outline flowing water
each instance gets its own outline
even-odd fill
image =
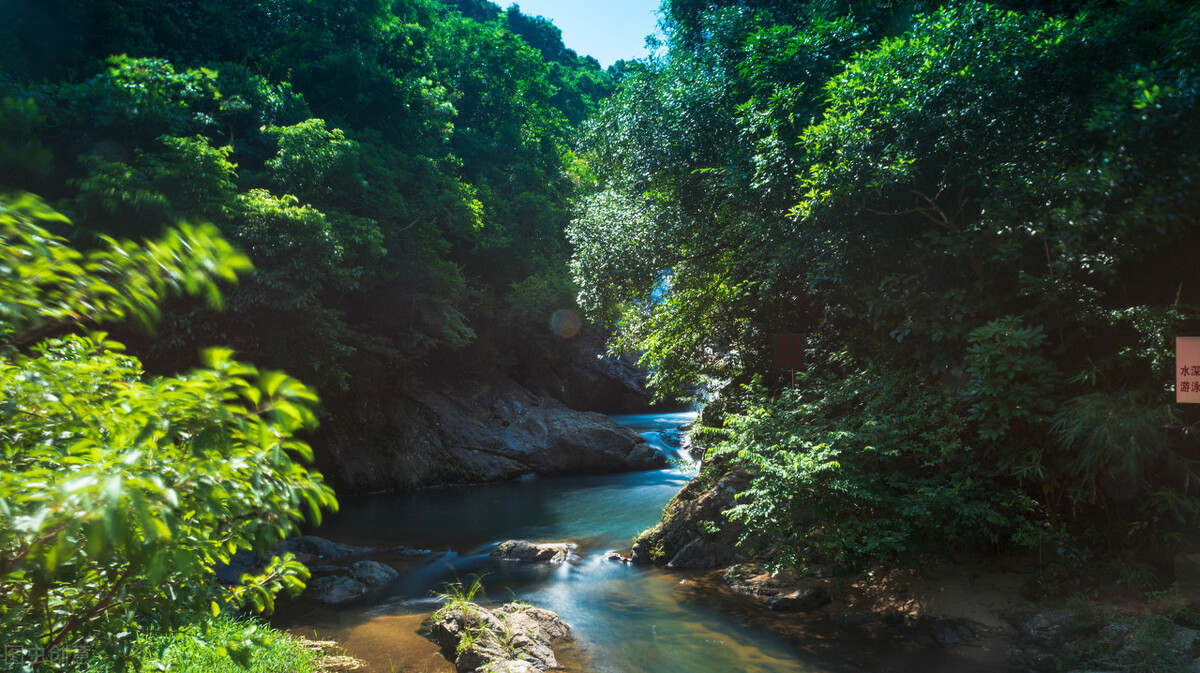
[[[276,623],[304,636],[332,637],[379,673],[453,670],[423,633],[423,623],[439,603],[436,593],[452,582],[468,583],[482,573],[486,600],[502,602],[516,598],[557,612],[572,628],[575,643],[559,657],[568,669],[622,673],[917,671],[971,670],[926,651],[861,645],[845,630],[817,616],[768,614],[751,600],[712,590],[705,574],[636,567],[604,559],[605,551],[628,548],[635,534],[657,522],[666,504],[690,478],[675,468],[651,472],[536,479],[344,500],[341,512],[315,533],[343,543],[387,547],[405,544],[434,551],[418,561],[382,558],[401,570],[401,575],[370,602],[341,608],[323,608],[277,615]],[[569,562],[555,566],[500,562],[488,556],[495,544],[506,539],[576,542],[578,546]],[[636,430],[671,457],[690,460],[677,443],[678,427],[694,418],[694,413],[615,416],[614,420]]]

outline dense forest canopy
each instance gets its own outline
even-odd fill
[[[505,373],[555,338],[541,321],[505,320],[508,306],[546,314],[573,305],[574,288],[564,268],[569,249],[564,235],[576,162],[569,148],[569,134],[613,89],[612,79],[594,60],[567,49],[552,23],[486,2],[269,0],[258,2],[157,2],[99,0],[18,4],[0,32],[5,47],[0,59],[0,190],[38,193],[75,222],[70,235],[79,246],[93,245],[98,235],[150,236],[174,221],[210,221],[249,255],[258,269],[227,296],[227,309],[219,315],[183,301],[171,304],[153,339],[123,334],[152,370],[170,373],[192,363],[200,346],[226,345],[260,365],[281,368],[318,387],[328,416],[357,413],[368,401],[400,398],[417,381],[446,361],[479,363],[481,370]],[[325,425],[330,433],[352,426],[349,419]]]
[[[1194,532],[1200,484],[1195,409],[1173,404],[1174,336],[1197,333],[1200,275],[1180,258],[1199,248],[1200,103],[1200,9],[1188,2],[741,2],[670,0],[663,6],[669,53],[627,71],[610,103],[587,124],[581,154],[592,175],[570,233],[583,306],[620,327],[626,343],[642,349],[662,389],[679,391],[704,380],[721,393],[704,418],[725,426],[709,456],[709,472],[743,466],[759,476],[736,514],[780,541],[785,562],[829,554],[851,561],[908,556],[924,548],[1057,541],[1060,552],[1081,538],[1158,551]],[[772,364],[773,336],[802,335],[803,359],[795,374]]]
[[[640,351],[661,394],[712,398],[693,436],[708,449],[700,481],[743,467],[753,482],[732,512],[782,565],[829,559],[848,565],[913,558],[927,551],[1042,545],[1074,563],[1109,550],[1131,580],[1196,538],[1200,466],[1196,409],[1173,404],[1173,336],[1200,334],[1200,225],[1200,8],[1184,0],[808,0],[665,0],[665,52],[608,69],[566,47],[552,22],[480,0],[49,0],[6,4],[0,35],[0,193],[0,371],[0,475],[0,626],[23,648],[75,642],[127,653],[139,624],[166,604],[196,610],[257,603],[302,582],[304,571],[284,559],[231,592],[213,583],[213,567],[241,549],[264,547],[335,504],[320,476],[304,467],[314,452],[294,435],[324,420],[316,454],[334,437],[368,431],[419,387],[517,373],[556,353],[544,316],[576,304],[617,334],[616,347]],[[799,337],[800,365],[773,365],[776,336]]]
[[[263,551],[335,503],[320,475],[305,468],[314,452],[294,435],[324,421],[316,455],[330,437],[371,430],[367,417],[438,377],[483,378],[511,373],[525,358],[552,356],[556,339],[543,317],[575,304],[565,232],[578,163],[569,148],[571,131],[613,91],[612,76],[566,47],[547,20],[479,2],[282,0],[242,1],[53,0],[5,4],[0,46],[0,193],[14,194],[1,203],[0,408],[0,623],[10,655],[51,667],[41,656],[65,646],[128,654],[146,622],[163,628],[194,620],[196,612],[248,605],[269,609],[275,592],[300,587],[308,572],[285,558],[231,589],[213,582],[213,568],[241,550]],[[232,653],[249,656],[243,642],[228,645]],[[113,335],[85,333],[102,323]]]

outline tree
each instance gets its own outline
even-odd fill
[[[974,2],[889,3],[869,12],[863,3],[677,2],[667,4],[669,53],[625,74],[619,90],[589,128],[581,155],[595,176],[570,230],[583,306],[618,323],[663,384],[715,378],[724,400],[707,415],[730,411],[739,463],[761,470],[757,491],[784,498],[779,464],[792,471],[790,498],[805,499],[813,475],[793,468],[822,443],[797,442],[778,452],[771,437],[841,432],[874,418],[869,404],[835,406],[824,391],[832,381],[857,380],[865,397],[901,373],[914,389],[937,385],[967,421],[945,443],[972,451],[967,470],[923,455],[900,430],[887,439],[889,461],[872,454],[880,447],[838,445],[845,464],[874,466],[854,476],[859,487],[882,471],[915,485],[914,463],[992,486],[979,502],[1012,488],[1033,498],[1051,529],[1136,532],[1151,550],[1178,540],[1200,511],[1193,412],[1169,406],[1171,338],[1198,325],[1200,275],[1175,255],[1197,247],[1200,82],[1190,64],[1200,53],[1200,11],[1190,3],[1014,3],[1010,10]],[[805,372],[793,395],[780,396],[792,377],[771,363],[771,335],[803,334]],[[764,444],[753,440],[761,414],[786,415],[790,423],[770,423]],[[904,385],[889,387],[897,409],[919,401]],[[883,508],[870,515],[897,534],[905,524]]]
[[[78,332],[101,324],[131,320],[149,326],[157,318],[159,305],[171,294],[203,295],[213,307],[221,301],[217,285],[249,270],[248,260],[222,240],[212,226],[181,226],[144,245],[107,239],[105,247],[85,253],[74,250],[45,227],[65,225],[67,220],[30,195],[0,201],[0,552],[0,621],[9,658],[42,669],[74,665],[70,652],[86,649],[122,652],[137,636],[136,624],[150,618],[163,626],[186,621],[198,612],[247,605],[268,611],[279,589],[301,590],[307,571],[287,555],[229,588],[215,582],[214,567],[244,548],[262,552],[295,531],[303,516],[319,522],[321,510],[337,507],[331,490],[301,464],[313,455],[295,433],[315,424],[316,396],[301,383],[278,372],[261,372],[232,358],[228,350],[214,349],[204,353],[204,367],[178,376],[147,378],[139,362],[101,332]]]

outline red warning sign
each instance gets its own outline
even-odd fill
[[[782,334],[773,336],[774,352],[774,364],[781,366],[799,366],[804,364],[803,351],[803,335],[797,334]]]
[[[1200,403],[1200,337],[1176,337],[1176,344],[1177,356],[1175,369],[1176,375],[1176,403]]]

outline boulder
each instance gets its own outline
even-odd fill
[[[554,612],[518,603],[509,603],[492,610],[472,603],[457,602],[445,606],[433,615],[431,633],[435,641],[448,653],[453,654],[456,669],[461,672],[508,671],[515,673],[542,672],[559,667],[552,646],[554,642],[569,635],[569,627]]]
[[[338,605],[350,602],[363,597],[368,591],[368,587],[358,580],[344,576],[324,576],[316,579],[309,584],[306,594],[319,601],[332,605]]]
[[[362,547],[338,543],[315,535],[305,535],[300,537],[286,540],[271,551],[275,555],[280,555],[287,552],[292,552],[300,559],[304,555],[306,565],[325,564],[355,556],[378,552],[378,549],[371,547]]]
[[[500,543],[492,552],[491,556],[504,560],[539,563],[561,563],[566,560],[574,545],[569,543],[538,543],[521,540],[509,540]]]
[[[254,552],[245,549],[235,552],[227,564],[217,564],[214,569],[218,583],[229,585],[240,584],[242,575],[256,573],[262,569],[263,565],[260,559]]]
[[[785,594],[781,594],[767,597],[763,602],[768,609],[779,611],[808,611],[815,610],[828,604],[832,601],[831,596],[824,587],[807,587]]]
[[[402,407],[397,402],[396,419],[384,418],[360,426],[373,428],[356,437],[329,437],[317,466],[340,485],[339,492],[357,492],[456,483],[501,481],[528,475],[583,474],[658,469],[666,467],[666,455],[649,445],[639,434],[598,413],[577,411],[548,396],[539,396],[507,378],[485,384],[450,383],[438,389],[420,391]]]
[[[723,579],[726,584],[735,591],[749,595],[770,597],[786,593],[794,587],[795,579],[792,573],[777,575],[772,573],[762,566],[756,563],[740,563],[729,566],[723,573]]]
[[[651,395],[646,386],[647,372],[637,366],[635,355],[610,355],[606,349],[607,333],[590,326],[577,337],[562,343],[561,357],[551,360],[542,360],[525,368],[520,382],[535,392],[556,398],[572,409],[616,413],[641,413],[651,409]]]
[[[1055,650],[1071,639],[1098,630],[1098,627],[1083,616],[1066,609],[1054,609],[1037,613],[1021,627],[1021,634],[1027,642],[1044,650]]]
[[[351,574],[353,578],[370,587],[378,587],[388,583],[400,575],[396,570],[380,562],[372,560],[359,560],[351,568]]]
[[[745,490],[750,484],[750,474],[743,469],[724,474],[714,485],[706,486],[698,480],[692,480],[668,505],[661,523],[639,535],[633,546],[632,557],[634,563],[645,564],[654,563],[677,569],[704,569],[721,567],[750,560],[750,550],[755,547],[755,539],[743,547],[738,544],[745,530],[744,526],[728,519],[723,512],[735,504],[735,495]]]

